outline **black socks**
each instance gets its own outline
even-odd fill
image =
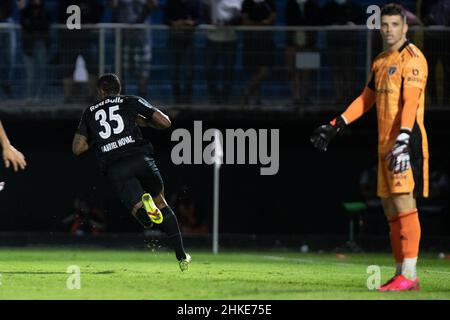
[[[183,243],[177,219],[171,208],[168,205],[160,210],[164,218],[160,228],[167,234],[170,245],[174,248],[177,260],[185,259],[186,255],[184,250]]]
[[[141,208],[137,210],[135,217],[144,228],[147,229],[151,228],[153,225],[153,224],[149,216],[144,207],[141,207]]]

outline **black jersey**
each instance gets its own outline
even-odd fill
[[[136,120],[139,114],[150,120],[156,109],[143,98],[136,96],[110,96],[89,107],[84,111],[77,130],[77,133],[86,137],[91,148],[94,148],[101,168],[123,157],[138,153],[153,153],[153,148],[150,142],[144,140],[140,128],[136,125]]]

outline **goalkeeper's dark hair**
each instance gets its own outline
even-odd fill
[[[119,79],[117,75],[112,73],[108,73],[103,75],[98,79],[97,84],[97,88],[105,93],[105,94],[116,95],[120,94],[121,90],[121,84]]]
[[[406,12],[403,6],[399,4],[395,3],[390,3],[383,6],[383,8],[381,10],[381,17],[384,16],[394,16],[398,15],[401,16],[402,19],[405,23],[406,21]]]

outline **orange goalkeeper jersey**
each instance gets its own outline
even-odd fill
[[[378,147],[379,159],[378,182],[378,196],[387,197],[393,194],[414,192],[415,196],[428,197],[428,160],[429,156],[427,136],[424,125],[424,112],[425,90],[428,73],[427,61],[422,53],[417,47],[407,41],[398,51],[389,50],[382,53],[373,61],[372,72],[369,83],[360,96],[356,98],[341,116],[348,125],[358,119],[376,103],[378,124]],[[399,174],[392,173],[388,166],[389,162],[384,159],[395,144],[401,128],[408,129],[411,133],[410,141],[411,169]]]
[[[405,89],[410,88],[417,88],[422,90],[418,100],[417,112],[406,116],[412,118],[413,130],[417,132],[420,136],[422,155],[424,158],[428,158],[428,145],[424,122],[425,87],[428,75],[428,68],[426,58],[416,46],[406,41],[404,45],[397,51],[385,51],[375,58],[372,67],[372,74],[368,87],[375,92],[379,133],[378,142],[379,146],[378,151],[382,154],[389,152],[396,140],[402,125],[402,113],[404,105],[404,99],[403,94]]]

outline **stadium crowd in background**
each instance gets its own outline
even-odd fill
[[[123,69],[122,74],[123,81],[126,82],[130,79],[137,79],[138,83],[138,94],[144,97],[147,93],[147,87],[150,75],[150,65],[152,56],[151,45],[152,47],[151,31],[147,29],[130,29],[124,31],[122,43],[123,58],[122,65]],[[134,24],[139,24],[150,23],[149,17],[151,12],[159,8],[158,0],[139,0],[135,1],[123,0],[110,0],[110,4],[113,11],[113,22],[117,23]]]
[[[244,33],[243,46],[243,64],[250,76],[250,80],[244,89],[243,94],[244,101],[243,102],[246,106],[251,103],[250,99],[255,96],[255,105],[261,105],[261,98],[262,94],[261,89],[261,83],[268,77],[270,68],[273,64],[275,45],[273,39],[272,31],[263,30],[265,31],[248,31]],[[275,24],[277,16],[276,6],[274,0],[244,0],[242,4],[242,24],[245,26],[258,26],[267,27]]]
[[[359,1],[347,0],[188,0],[60,0],[3,0],[0,4],[0,26],[4,23],[22,23],[23,37],[12,28],[0,28],[0,94],[7,98],[18,97],[36,100],[45,93],[49,78],[43,75],[51,67],[62,80],[65,102],[73,102],[77,96],[74,91],[76,82],[88,83],[89,94],[83,94],[83,98],[93,99],[95,95],[94,80],[99,71],[99,33],[91,29],[71,30],[59,29],[55,32],[49,32],[49,23],[65,24],[68,17],[67,6],[78,5],[81,9],[81,21],[83,25],[104,22],[132,24],[165,24],[171,27],[167,40],[157,44],[165,46],[164,52],[168,59],[168,63],[152,59],[152,41],[151,30],[135,29],[122,30],[121,72],[126,84],[137,84],[134,93],[144,96],[148,95],[151,63],[163,66],[168,70],[164,74],[171,86],[174,103],[192,103],[196,82],[204,80],[211,103],[230,103],[236,81],[237,68],[242,64],[244,74],[249,76],[248,81],[240,91],[244,104],[248,104],[253,96],[256,104],[261,104],[261,86],[264,80],[279,76],[275,70],[284,69],[286,84],[290,89],[293,106],[310,105],[314,97],[311,90],[318,73],[313,70],[298,66],[309,63],[307,56],[300,53],[315,53],[321,57],[321,67],[328,67],[334,104],[343,103],[361,87],[356,80],[359,71],[355,65],[361,50],[356,50],[363,36],[361,32],[328,31],[325,38],[317,32],[289,32],[273,34],[269,31],[237,33],[221,26],[265,26],[278,25],[295,26],[364,25],[367,18],[366,8]],[[429,58],[431,74],[428,88],[431,105],[447,105],[450,98],[450,57],[448,43],[441,40],[446,31],[429,30],[424,32],[423,43],[424,51]],[[409,0],[407,14],[408,24],[429,27],[450,25],[450,0]],[[285,53],[286,65],[275,64],[280,46]],[[23,93],[16,90],[22,68],[25,72]],[[209,24],[217,28],[198,32],[198,24]],[[381,50],[379,41],[373,39],[372,52]],[[80,70],[79,65],[83,71],[74,76],[74,70]],[[154,12],[158,14],[157,19],[150,19]],[[442,90],[437,83],[443,78]],[[280,34],[284,34],[284,41],[279,41]],[[205,47],[196,49],[203,42]]]
[[[38,101],[42,94],[45,86],[47,68],[49,43],[50,39],[49,31],[50,23],[50,17],[48,12],[44,7],[42,0],[33,0],[27,4],[25,0],[21,0],[18,2],[20,13],[20,21],[22,28],[22,48],[24,56],[24,60],[26,73],[26,94],[27,100],[33,100]]]
[[[237,39],[238,36],[235,30],[228,28],[222,28],[225,26],[239,25],[241,21],[240,14],[241,0],[225,0],[211,1],[207,0],[203,3],[205,22],[216,27],[216,29],[208,30],[206,34],[207,74],[207,84],[210,103],[214,104],[219,103],[228,103],[232,91],[234,76],[234,70],[236,61]]]
[[[200,13],[199,2],[195,0],[168,0],[165,9],[165,22],[170,28],[167,47],[170,58],[171,66],[172,93],[176,103],[191,103],[193,92],[194,71],[193,68],[195,62],[194,47],[194,41],[195,29],[200,21]]]
[[[444,39],[448,39],[448,34],[444,31],[435,30],[431,32],[425,32],[424,39],[424,52],[428,59],[430,73],[428,89],[431,100],[431,104],[438,104],[438,82],[436,72],[437,63],[441,62],[443,67],[443,100],[442,105],[448,105],[450,101],[450,46],[449,41],[441,41]],[[442,27],[450,25],[450,0],[428,0],[422,2],[421,9],[421,15],[423,24],[428,27],[438,26]]]
[[[333,72],[333,82],[335,90],[336,103],[341,104],[346,103],[349,97],[354,96],[361,86],[356,73],[352,67],[357,59],[358,52],[357,47],[359,44],[358,32],[345,32],[333,31],[328,38],[328,51],[329,59]],[[327,25],[349,26],[365,24],[366,20],[364,13],[364,9],[354,1],[335,1],[327,3],[323,9],[323,16]]]
[[[12,65],[13,67],[16,51],[16,36],[14,30],[1,30],[0,35],[0,89],[2,90],[6,97],[11,97],[12,93],[12,87],[11,83],[12,73]],[[13,13],[14,0],[5,0],[0,2],[0,25],[4,23],[10,23],[14,22],[12,17]]]
[[[299,69],[296,57],[302,52],[318,52],[317,37],[317,32],[297,31],[289,31],[286,35],[286,60],[291,88],[292,99],[295,106],[305,105],[311,103],[311,93],[313,71],[309,69]],[[320,6],[315,1],[306,1],[288,0],[286,5],[285,12],[286,24],[289,26],[317,26],[321,24]]]
[[[74,82],[87,82],[88,93],[83,92],[79,94],[91,101],[95,100],[96,93],[96,89],[95,85],[98,71],[98,38],[96,32],[91,29],[83,28],[71,30],[65,29],[59,30],[59,45],[60,61],[64,69],[63,74],[63,81],[64,97],[66,102],[70,102],[74,100]],[[100,22],[103,13],[104,7],[99,0],[61,0],[59,3],[59,11],[58,22],[65,25],[68,17],[67,8],[71,5],[78,5],[81,10],[81,24],[95,24]],[[82,75],[74,76],[75,66],[81,64],[80,59],[81,54],[87,75]]]

